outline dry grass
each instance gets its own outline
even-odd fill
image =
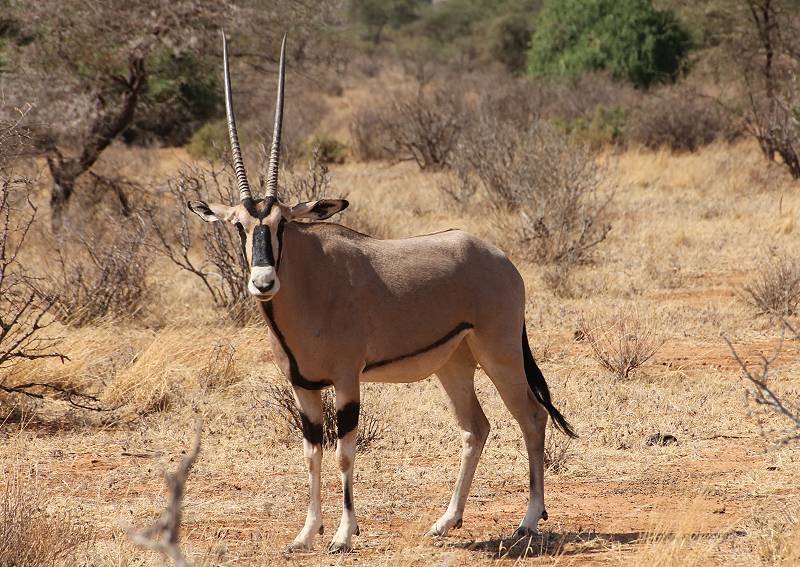
[[[86,552],[93,543],[94,530],[84,524],[83,519],[71,512],[51,509],[52,500],[45,491],[40,480],[26,473],[20,468],[4,471],[2,492],[0,496],[0,566],[48,567],[52,565],[79,565],[83,563]]]

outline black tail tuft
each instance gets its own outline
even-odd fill
[[[525,327],[523,324],[522,339],[522,344],[526,377],[530,388],[537,400],[545,407],[553,421],[556,428],[571,438],[576,438],[578,437],[570,425],[560,412],[552,405],[549,389],[542,373],[535,361],[531,352]]]

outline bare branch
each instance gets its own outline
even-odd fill
[[[138,529],[131,526],[125,526],[125,531],[132,542],[136,545],[159,553],[173,561],[176,567],[189,567],[190,565],[179,547],[183,500],[188,475],[199,454],[201,442],[202,426],[202,418],[195,419],[195,436],[192,448],[181,461],[176,472],[166,475],[169,497],[166,509],[154,524],[146,528]]]

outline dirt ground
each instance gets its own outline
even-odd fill
[[[779,444],[781,420],[747,402],[747,385],[721,334],[726,334],[749,364],[781,345],[777,329],[742,300],[742,289],[771,255],[800,251],[800,190],[780,173],[765,174],[755,146],[714,145],[688,156],[631,151],[611,156],[606,192],[613,194],[610,238],[598,247],[595,262],[577,268],[570,297],[557,297],[543,284],[541,268],[516,257],[528,289],[527,321],[532,347],[553,392],[553,399],[581,436],[569,445],[552,430],[547,445],[557,458],[544,479],[549,519],[529,546],[509,538],[526,509],[527,461],[520,433],[488,379],[480,372],[475,384],[492,428],[469,498],[462,528],[439,540],[424,539],[423,534],[446,507],[458,467],[460,439],[434,378],[411,385],[365,385],[364,408],[383,425],[382,435],[356,458],[355,505],[361,530],[351,554],[336,556],[323,552],[340,518],[341,487],[331,450],[325,453],[323,468],[324,531],[313,553],[285,556],[282,551],[303,525],[307,490],[301,445],[265,401],[263,384],[283,381],[271,361],[265,326],[230,327],[206,306],[200,284],[158,259],[151,271],[155,325],[116,321],[79,329],[57,329],[70,362],[37,361],[12,378],[22,380],[36,375],[95,387],[107,402],[125,402],[119,410],[99,416],[65,406],[2,398],[3,408],[18,404],[0,429],[0,470],[5,478],[23,470],[51,510],[69,512],[70,521],[90,525],[95,536],[65,563],[96,565],[154,565],[159,557],[132,546],[122,525],[149,525],[165,507],[165,477],[191,444],[193,417],[204,417],[202,452],[190,477],[185,498],[183,546],[191,560],[204,565],[470,565],[498,562],[571,565],[719,565],[790,564],[800,553],[800,447]],[[480,212],[456,212],[436,188],[442,174],[423,174],[407,164],[347,164],[333,168],[333,190],[347,194],[355,213],[396,237],[459,226],[497,243],[501,240]],[[667,342],[645,366],[623,381],[601,369],[575,333],[582,319],[608,321],[634,311]],[[774,386],[791,403],[800,400],[800,342],[787,339],[774,366]],[[197,377],[218,344],[233,352],[234,368],[222,383],[201,383]],[[166,150],[158,156],[141,152],[129,159],[175,169],[186,156]],[[647,441],[656,434],[673,435],[677,442],[662,446]]]

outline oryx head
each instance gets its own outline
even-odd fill
[[[323,220],[348,207],[348,201],[341,199],[332,200],[326,199],[287,206],[280,201],[277,196],[280,145],[283,105],[286,35],[284,36],[281,48],[277,97],[273,137],[270,155],[265,198],[254,198],[248,182],[239,143],[232,100],[228,59],[227,41],[223,31],[223,51],[225,102],[233,164],[239,188],[240,203],[232,206],[194,201],[188,202],[188,208],[207,222],[224,221],[233,223],[237,228],[242,244],[243,252],[250,266],[250,274],[247,285],[248,290],[255,298],[266,301],[270,299],[279,291],[278,267],[282,257],[283,231],[285,223],[301,219]]]

